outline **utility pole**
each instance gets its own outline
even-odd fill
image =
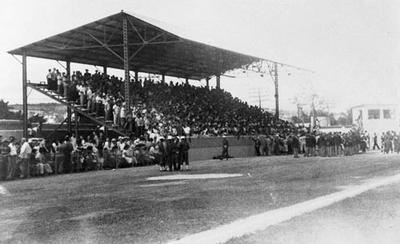
[[[316,117],[315,102],[316,94],[313,94],[312,97],[312,122],[314,128],[316,125]]]
[[[278,121],[279,119],[279,97],[278,80],[278,66],[277,62],[274,62],[274,68],[273,66],[274,76],[275,94],[275,120]]]

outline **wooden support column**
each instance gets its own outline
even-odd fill
[[[67,121],[68,135],[71,136],[72,128],[71,124],[71,120],[72,112],[70,107],[67,107]],[[67,77],[71,82],[71,74],[70,61],[67,61],[66,64],[66,69]]]
[[[135,71],[135,82],[137,82],[139,78],[138,75],[138,71]]]
[[[186,85],[189,85],[189,79],[187,77],[185,81]]]
[[[161,81],[164,85],[165,81],[165,74],[162,74],[162,79]]]
[[[125,80],[124,84],[125,84],[124,88],[125,92],[124,91],[125,103],[125,109],[126,113],[130,113],[130,95],[129,86],[130,80],[129,67],[128,38],[128,33],[127,18],[126,14],[123,18],[123,27],[122,25],[123,33],[123,59],[125,76]]]
[[[208,76],[206,79],[206,88],[209,89],[209,82],[210,78]]]
[[[103,66],[103,73],[106,74],[107,74],[107,66]]]
[[[78,116],[79,116],[77,112],[75,111],[74,115],[75,127],[75,138],[78,139]]]
[[[23,112],[22,110],[23,116],[23,137],[28,138],[28,112],[27,93],[27,60],[26,53],[25,50],[22,56],[22,81],[23,101]]]

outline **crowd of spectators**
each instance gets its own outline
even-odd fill
[[[103,116],[105,121],[109,121],[129,135],[128,137],[106,138],[103,131],[97,131],[85,137],[72,135],[59,140],[49,141],[44,139],[38,140],[27,140],[23,137],[19,142],[12,137],[5,139],[0,138],[0,160],[6,167],[3,179],[24,178],[30,176],[78,172],[92,170],[112,169],[157,164],[161,171],[189,170],[188,152],[190,147],[190,138],[194,136],[224,136],[221,159],[231,157],[228,151],[229,145],[226,135],[232,135],[238,138],[243,135],[253,135],[256,156],[292,154],[296,157],[303,152],[305,157],[319,156],[326,157],[351,155],[366,151],[370,144],[368,133],[358,130],[352,130],[347,133],[321,133],[293,127],[290,123],[281,120],[275,121],[271,115],[257,107],[251,106],[221,89],[212,89],[184,84],[157,82],[147,79],[130,82],[130,91],[132,102],[131,112],[125,111],[124,96],[124,84],[122,79],[97,72],[90,74],[87,69],[85,73],[73,72],[71,78],[53,68],[47,75],[48,88],[73,103],[79,104],[81,108],[96,117]],[[382,133],[381,142],[382,150],[386,153],[393,151],[400,152],[399,136],[392,132]],[[377,136],[374,135],[374,150],[377,143]]]
[[[59,140],[31,139],[27,140],[23,138],[19,141],[12,137],[0,141],[0,151],[2,166],[6,165],[6,173],[3,178],[8,179],[54,174],[118,168],[158,164],[161,171],[184,170],[189,170],[189,160],[188,153],[190,146],[189,139],[194,136],[210,136],[233,135],[239,137],[243,135],[265,133],[278,133],[285,134],[291,131],[291,124],[282,120],[274,121],[271,115],[234,97],[229,93],[219,89],[211,89],[170,82],[169,84],[148,79],[140,80],[131,80],[129,85],[132,103],[131,112],[125,110],[124,91],[124,83],[121,78],[101,73],[97,71],[93,74],[87,71],[83,74],[77,70],[70,76],[53,68],[47,75],[47,88],[97,118],[102,116],[105,122],[110,122],[128,135],[127,137],[105,138],[103,131],[98,131],[85,137],[72,135]],[[227,143],[222,155],[228,159]]]
[[[54,69],[49,71],[47,78],[48,88],[63,96],[72,102],[78,104],[84,109],[95,116],[104,117],[104,121],[112,121],[113,126],[120,128],[128,135],[141,136],[147,133],[153,135],[165,136],[169,135],[180,136],[184,135],[201,136],[210,136],[233,135],[237,136],[262,133],[263,134],[274,132],[287,133],[292,129],[292,124],[284,120],[275,121],[272,115],[255,106],[251,106],[221,89],[210,89],[206,87],[198,87],[187,84],[168,83],[147,79],[131,80],[129,86],[132,104],[130,111],[126,111],[124,96],[124,82],[119,78],[98,72],[91,74],[87,69],[85,73],[74,71],[70,79],[66,74]]]
[[[53,174],[80,172],[95,170],[111,169],[159,164],[160,171],[166,171],[189,170],[189,159],[188,154],[190,147],[189,143],[185,137],[175,137],[169,136],[166,138],[161,137],[156,143],[150,138],[142,137],[136,138],[120,137],[111,139],[105,138],[102,132],[98,133],[93,132],[93,134],[86,137],[81,136],[77,139],[73,134],[71,137],[67,136],[61,140],[55,140],[51,142],[44,139],[32,138],[28,140],[24,138],[18,141],[13,137],[3,139],[0,135],[0,166],[2,166],[0,179],[11,180],[17,178],[24,178],[32,176],[41,176]]]

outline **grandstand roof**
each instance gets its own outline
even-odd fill
[[[215,75],[219,75],[231,70],[263,59],[211,46],[184,38],[161,28],[158,23],[123,12],[115,14],[79,27],[47,38],[16,49],[9,51],[10,54],[21,55],[25,52],[27,56],[94,65],[123,69],[123,19],[127,16],[128,23],[129,65],[129,70],[192,79],[201,79]]]

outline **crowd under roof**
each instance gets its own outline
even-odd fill
[[[217,75],[221,75],[227,71],[240,68],[263,59],[219,48],[184,38],[159,27],[155,24],[124,12],[121,12],[104,18],[65,32],[47,38],[13,50],[8,53],[15,55],[23,55],[25,51],[26,56],[79,63],[120,69],[124,69],[123,54],[123,19],[127,17],[129,69],[135,71],[198,80]]]

